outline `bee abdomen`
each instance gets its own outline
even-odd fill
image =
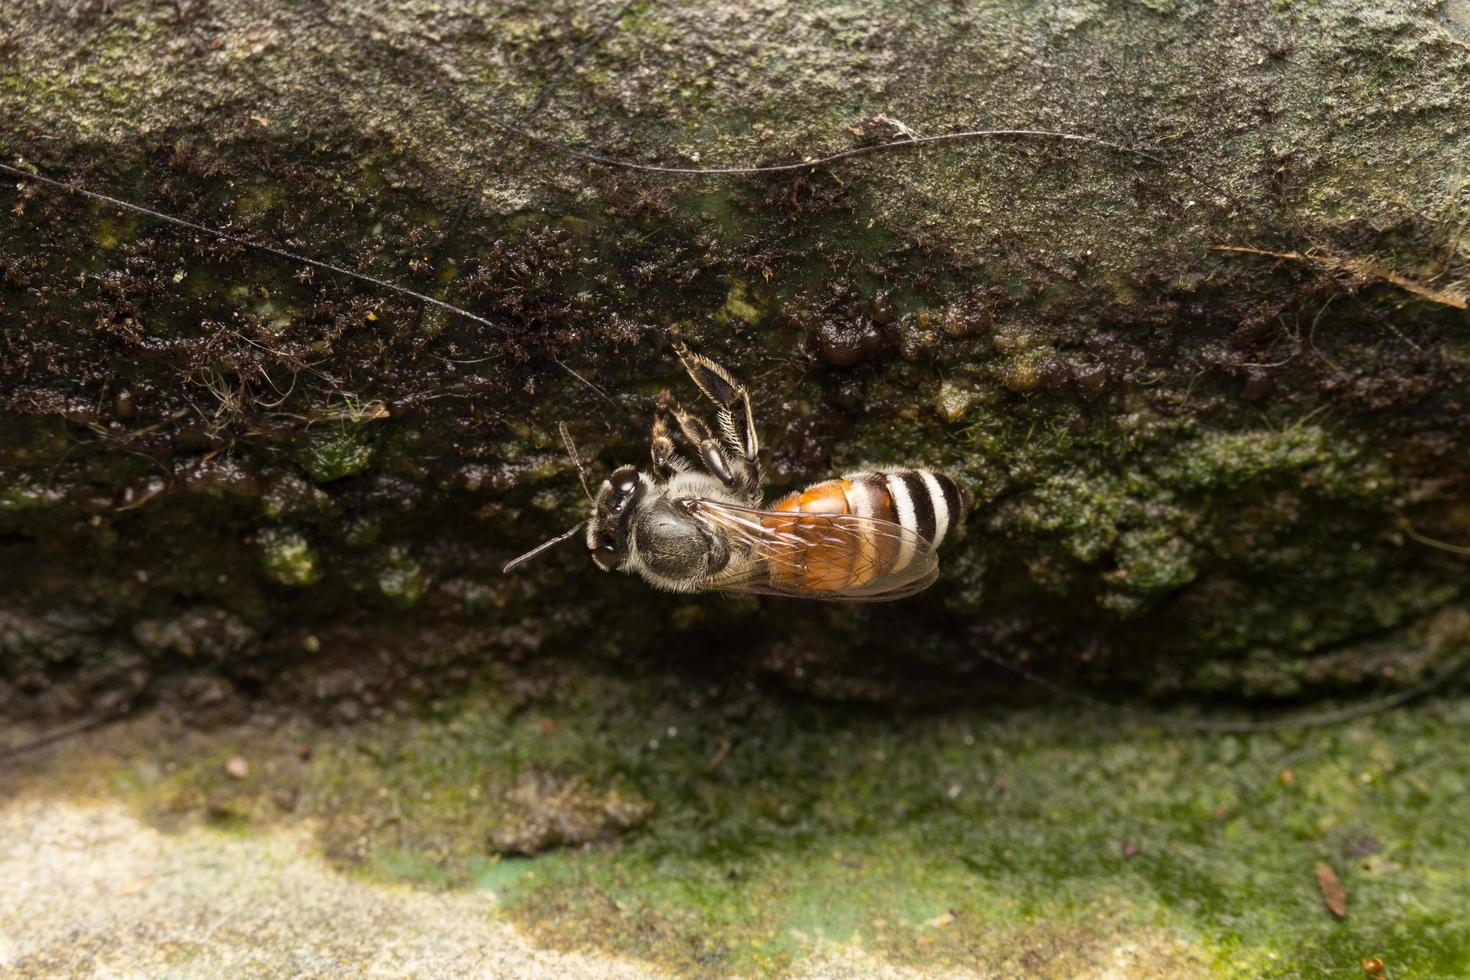
[[[936,547],[963,522],[974,496],[948,474],[925,470],[895,470],[852,474],[844,478],[825,481],[783,498],[771,508],[780,512],[852,514],[897,524],[918,534]],[[835,553],[828,555],[820,544],[814,544],[813,560],[784,574],[807,588],[832,591],[861,584],[906,568],[913,558],[914,542],[872,536],[840,562]]]
[[[816,484],[803,491],[790,494],[772,506],[773,510],[785,512],[818,513],[834,513],[838,514],[855,513],[851,506],[850,497],[853,485],[848,479],[833,479]]]
[[[852,474],[843,480],[852,487],[847,492],[851,513],[886,520],[916,532],[937,547],[962,524],[974,498],[972,494],[947,473],[918,469],[907,469]]]
[[[822,592],[837,592],[853,583],[856,559],[829,544],[814,540],[805,545],[805,560],[783,564],[772,573],[778,578],[807,589]],[[852,485],[848,480],[827,480],[787,496],[774,504],[771,509],[778,512],[844,514],[851,513],[848,495]],[[788,521],[766,518],[766,526],[803,534],[803,525],[797,520]]]

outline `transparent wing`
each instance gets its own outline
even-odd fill
[[[700,591],[767,594],[839,601],[888,601],[914,594],[930,586],[938,576],[938,560],[933,546],[921,535],[889,521],[846,514],[770,511],[706,499],[692,499],[679,502],[695,520],[726,540],[733,551],[728,569],[701,582]]]

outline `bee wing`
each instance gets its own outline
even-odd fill
[[[889,521],[849,514],[771,511],[706,499],[693,499],[682,502],[689,514],[712,533],[725,538],[734,553],[730,569],[709,577],[700,584],[701,591],[766,594],[840,601],[888,601],[914,594],[930,586],[938,576],[938,560],[932,544],[918,533]]]

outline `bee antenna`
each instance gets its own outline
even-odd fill
[[[589,500],[595,499],[591,492],[586,471],[581,461],[567,424],[563,421],[558,423],[558,427],[570,459],[576,469],[585,494]]]
[[[530,560],[550,548],[576,535],[588,524],[587,520],[579,523],[567,531],[539,545],[527,552],[503,565],[502,572],[508,574],[516,567]]]

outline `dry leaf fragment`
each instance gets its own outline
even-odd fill
[[[1316,878],[1323,901],[1329,912],[1337,919],[1345,919],[1347,912],[1347,892],[1339,877],[1327,862],[1317,862],[1315,869]]]

